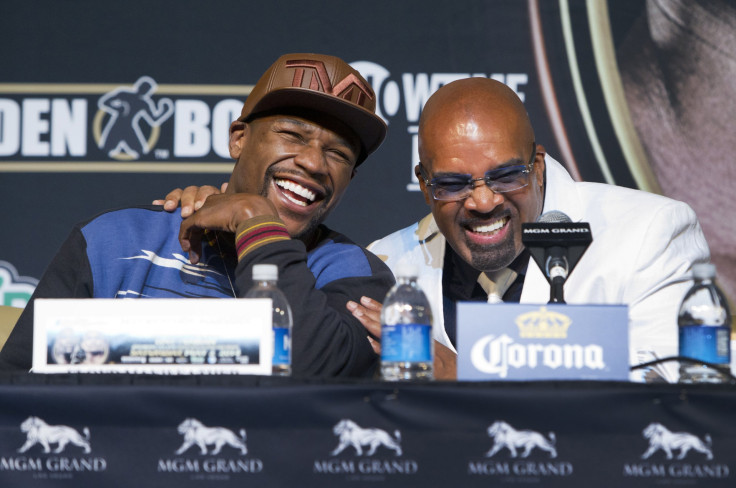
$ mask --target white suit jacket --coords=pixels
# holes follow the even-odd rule
[[[694,212],[688,205],[662,196],[607,184],[575,182],[558,161],[546,156],[546,187],[543,213],[553,210],[563,211],[574,222],[590,223],[593,240],[564,285],[565,300],[569,304],[625,304],[629,306],[630,364],[637,364],[658,357],[676,356],[678,343],[677,316],[680,303],[691,283],[692,264],[709,261],[709,249]],[[445,239],[430,214],[418,222],[372,243],[368,248],[383,259],[393,271],[403,259],[420,267],[419,283],[432,305],[435,340],[453,349],[444,327],[442,300],[442,268],[444,259]],[[520,301],[524,303],[543,304],[549,301],[550,288],[547,280],[534,261],[530,259]],[[670,365],[669,379],[673,380],[673,371]]]

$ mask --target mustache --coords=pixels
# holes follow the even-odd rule
[[[471,216],[457,220],[458,225],[465,227],[473,227],[479,225],[487,224],[489,221],[493,221],[504,218],[512,219],[512,212],[508,210],[504,210],[497,212],[492,212],[488,214],[475,216]]]

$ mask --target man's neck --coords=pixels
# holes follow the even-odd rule
[[[320,224],[313,230],[306,232],[299,236],[292,238],[299,240],[303,242],[305,246],[307,251],[310,251],[317,247],[322,238],[324,226]]]

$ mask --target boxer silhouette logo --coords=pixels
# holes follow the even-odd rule
[[[74,429],[70,427],[62,425],[50,425],[41,419],[33,416],[26,419],[20,426],[20,430],[26,434],[27,438],[26,442],[18,450],[19,454],[27,451],[36,444],[40,444],[43,448],[43,453],[50,453],[50,444],[58,444],[53,453],[60,453],[65,449],[66,445],[70,443],[83,448],[85,453],[91,453],[90,442],[90,433],[87,427],[83,428],[84,436]]]
[[[523,449],[521,457],[527,458],[533,449],[537,448],[548,452],[551,458],[557,457],[557,452],[555,446],[556,438],[553,432],[549,432],[549,440],[539,433],[534,431],[526,430],[517,430],[507,423],[503,421],[495,421],[487,430],[488,434],[494,441],[492,448],[486,453],[486,457],[492,457],[504,448],[507,448],[513,458],[517,457],[517,449]]]
[[[333,433],[339,437],[339,444],[331,453],[332,457],[338,454],[351,445],[355,450],[357,455],[363,455],[363,446],[371,446],[366,455],[371,457],[380,445],[394,451],[398,457],[403,453],[400,445],[401,435],[399,431],[395,429],[393,437],[383,430],[375,428],[362,428],[352,420],[347,419],[343,419],[334,426]]]
[[[132,87],[121,86],[103,95],[98,101],[99,112],[95,119],[95,137],[99,148],[104,150],[113,159],[129,161],[137,159],[143,154],[148,154],[158,141],[161,125],[174,114],[174,102],[168,98],[162,98],[157,101],[152,98],[159,85],[149,76],[141,76]]]
[[[175,453],[180,455],[194,445],[198,446],[202,455],[208,454],[208,446],[214,445],[214,449],[210,454],[217,455],[226,444],[240,450],[242,455],[247,454],[246,439],[246,432],[243,428],[239,430],[239,438],[235,433],[228,429],[221,427],[207,427],[198,420],[193,418],[186,418],[178,427],[178,432],[184,436],[184,442]]]
[[[651,423],[643,430],[642,434],[649,442],[649,447],[646,452],[642,455],[642,459],[647,459],[659,450],[663,450],[668,460],[673,458],[673,451],[680,450],[677,459],[684,459],[688,452],[692,449],[704,453],[709,461],[714,458],[711,450],[712,440],[709,434],[704,435],[705,442],[693,434],[682,432],[672,432],[659,423]]]

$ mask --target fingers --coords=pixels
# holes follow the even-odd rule
[[[189,186],[181,193],[180,197],[180,201],[167,200],[167,204],[172,204],[181,205],[181,214],[182,218],[186,218],[192,215],[195,210],[194,206],[195,206],[194,200],[196,199],[196,195],[200,187],[193,186]]]
[[[192,264],[198,264],[201,254],[201,240],[204,233],[204,228],[198,225],[193,218],[190,217],[184,220],[180,226],[179,241],[183,251],[188,253],[190,262]]]
[[[180,200],[183,189],[177,188],[167,194],[163,200],[161,199],[154,200],[152,203],[154,205],[163,205],[165,210],[170,211],[176,209],[178,205],[178,201]],[[176,203],[170,203],[174,201]]]
[[[360,304],[362,308],[361,312],[364,314],[365,320],[364,326],[375,336],[381,338],[381,318],[382,304],[368,297],[362,296]]]
[[[434,380],[457,380],[457,356],[451,349],[436,341],[434,343]]]
[[[219,194],[220,190],[215,190],[218,194],[210,194],[204,205],[195,213],[184,218],[180,226],[179,239],[183,251],[188,252],[192,263],[196,264],[201,256],[202,242],[205,229],[212,231],[222,231],[233,234],[240,223],[255,216],[270,212],[273,205],[269,202],[264,197],[246,194]],[[198,187],[191,187],[193,192]],[[269,204],[264,206],[263,202]]]
[[[367,297],[361,297],[361,303],[350,301],[345,305],[348,309],[361,323],[372,336],[378,338],[381,336],[381,325],[380,314],[382,307],[380,303]]]
[[[347,309],[359,320],[369,333],[367,338],[374,352],[379,355],[381,354],[381,347],[380,340],[376,339],[381,337],[381,329],[380,314],[382,307],[380,303],[365,296],[361,298],[361,304],[353,301],[348,301],[346,305]]]
[[[376,354],[380,355],[381,353],[381,346],[380,342],[374,339],[370,336],[366,336],[371,346]]]
[[[209,196],[222,193],[227,187],[227,183],[223,183],[220,189],[210,185],[200,186],[188,186],[183,190],[179,188],[173,190],[167,194],[164,200],[154,200],[153,205],[163,205],[165,210],[170,212],[181,206],[181,214],[183,218],[187,218],[202,207],[205,201]]]
[[[379,316],[380,321],[380,314],[382,309],[382,305],[381,303],[366,296],[361,296],[361,303],[366,309],[371,311],[373,315]]]
[[[183,218],[187,218],[204,205],[206,199],[211,195],[220,194],[220,190],[213,186],[206,185],[201,187],[193,186],[189,186],[181,193],[179,201],[172,199],[173,205],[177,205],[180,203],[182,209],[181,214]],[[167,204],[169,203],[167,195]]]

